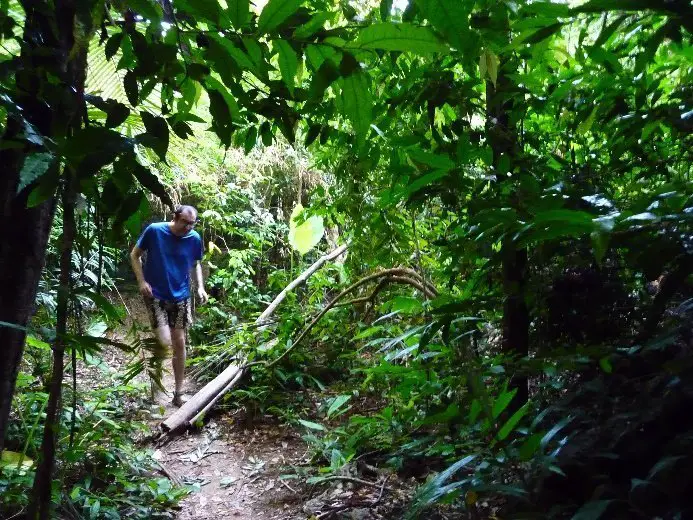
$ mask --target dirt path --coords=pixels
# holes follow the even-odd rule
[[[154,457],[174,480],[191,486],[194,490],[181,502],[181,510],[176,517],[182,520],[195,519],[273,519],[306,518],[300,514],[302,501],[300,493],[288,481],[284,483],[279,479],[280,475],[293,473],[290,465],[304,463],[305,446],[298,435],[266,417],[260,418],[255,424],[249,425],[242,418],[242,413],[238,412],[234,415],[218,414],[200,429],[190,431],[173,439],[159,448],[154,447]],[[170,398],[160,395],[157,402],[164,408],[164,417],[168,417],[176,409],[170,403]],[[167,375],[164,380],[166,388],[172,388],[173,383],[172,376]],[[192,393],[195,389],[189,381],[186,390]]]

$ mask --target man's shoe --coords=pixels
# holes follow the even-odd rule
[[[174,392],[172,402],[173,405],[177,407],[181,407],[184,403],[183,394],[181,393]]]

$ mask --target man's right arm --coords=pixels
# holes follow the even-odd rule
[[[144,278],[141,257],[144,251],[137,246],[134,246],[130,254],[131,264],[138,283],[139,289],[142,295],[148,297],[152,298],[153,296],[152,290],[150,285]]]

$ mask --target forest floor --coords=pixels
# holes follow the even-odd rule
[[[161,473],[180,485],[187,485],[191,491],[181,502],[175,518],[182,520],[227,519],[252,520],[357,519],[361,520],[399,517],[392,515],[393,495],[382,501],[384,485],[380,490],[369,487],[357,489],[349,480],[332,482],[328,490],[303,484],[297,479],[283,479],[279,477],[294,475],[311,464],[308,451],[299,431],[269,415],[248,416],[243,408],[218,410],[212,413],[201,428],[191,429],[180,435],[160,438],[160,422],[177,410],[171,403],[173,384],[170,359],[162,382],[169,393],[156,392],[154,400],[138,398],[128,404],[134,419],[143,420],[150,426],[151,433],[143,443],[162,468]],[[135,319],[141,325],[146,325],[146,310],[138,295],[124,296],[129,316],[123,328],[107,333],[112,340],[125,341],[127,332]],[[110,346],[102,353],[103,364],[100,369],[115,375],[121,372],[129,360],[127,355]],[[83,385],[98,381],[103,384],[103,376],[95,374],[96,367],[82,367],[78,373]],[[190,397],[201,385],[187,379],[183,391]],[[140,374],[134,382],[150,387],[148,375]]]

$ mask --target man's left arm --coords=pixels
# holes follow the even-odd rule
[[[205,304],[208,300],[208,296],[204,288],[204,285],[202,273],[201,262],[197,261],[195,264],[194,273],[195,271],[195,280],[197,288],[197,294],[201,304]]]

